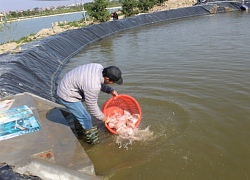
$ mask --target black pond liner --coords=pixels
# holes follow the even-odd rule
[[[0,163],[0,179],[3,180],[42,180],[42,179],[36,176],[29,175],[25,175],[17,173],[13,170],[13,167],[8,165],[9,164],[4,163]]]
[[[220,2],[216,4],[200,4],[195,6],[145,14],[140,15],[115,21],[112,21],[89,26],[74,30],[69,30],[56,35],[32,42],[22,46],[20,52],[13,54],[7,53],[0,55],[0,98],[14,95],[19,93],[28,92],[52,101],[56,101],[56,81],[59,74],[64,65],[74,56],[80,52],[89,45],[106,37],[125,30],[155,23],[171,20],[196,16],[207,15],[213,13],[212,10],[217,9],[216,13],[225,13],[227,8],[232,11],[236,11],[240,10],[241,4],[236,2]]]

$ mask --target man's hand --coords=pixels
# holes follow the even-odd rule
[[[118,96],[118,95],[117,91],[113,90],[110,94],[114,96]]]
[[[105,115],[104,118],[101,120],[105,123],[106,121],[108,123],[107,119],[108,121],[108,119]]]

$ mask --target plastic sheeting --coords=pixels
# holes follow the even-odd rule
[[[0,179],[3,180],[11,180],[9,179],[16,180],[42,180],[42,179],[36,176],[29,175],[25,175],[17,173],[18,172],[13,171],[13,167],[12,167],[5,163],[0,163]]]
[[[206,4],[202,4],[202,7],[208,11],[208,12],[212,14],[217,13],[223,13],[227,12],[240,10],[241,3],[233,2],[224,2],[220,1],[222,2],[210,3]]]
[[[18,93],[27,92],[34,94],[52,101],[56,101],[55,89],[56,85],[55,84],[57,77],[65,63],[67,63],[70,59],[92,43],[118,32],[137,27],[165,21],[196,16],[206,15],[213,13],[211,9],[217,9],[216,13],[225,12],[227,8],[233,11],[240,10],[241,3],[221,2],[217,4],[204,4],[190,7],[145,14],[119,20],[102,23],[74,30],[67,31],[41,40],[35,41],[21,47],[23,50],[15,54],[7,54],[0,55],[0,98],[10,96]]]

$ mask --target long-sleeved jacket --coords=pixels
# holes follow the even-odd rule
[[[109,86],[105,84],[104,83],[104,79],[102,73],[103,69],[104,69],[102,65],[94,63],[90,63],[92,64],[88,64],[77,67],[65,74],[64,76],[60,82],[57,88],[57,95],[64,100],[70,102],[85,101],[87,109],[89,110],[90,114],[97,118],[101,120],[105,117],[104,116],[98,105],[98,96],[100,91],[102,91],[108,93],[112,92],[114,90]]]

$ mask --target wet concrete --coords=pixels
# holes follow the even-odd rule
[[[76,176],[84,177],[88,177],[88,179],[99,179],[95,174],[94,167],[90,159],[69,126],[63,114],[67,113],[63,106],[29,93],[22,93],[4,99],[16,99],[11,107],[11,108],[20,107],[18,106],[26,105],[32,109],[34,116],[40,125],[41,126],[41,130],[23,135],[0,141],[0,145],[1,149],[0,154],[0,162],[4,162],[15,167],[14,169],[23,173],[28,170],[31,173],[41,173],[41,169],[37,170],[36,166],[42,167],[45,174],[40,174],[42,176],[49,172],[44,168],[53,169],[58,173],[63,172],[68,174],[77,174]],[[46,175],[42,178],[46,179]],[[37,171],[32,172],[32,169]],[[34,174],[38,176],[39,174]]]

